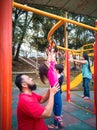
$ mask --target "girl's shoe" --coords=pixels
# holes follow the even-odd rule
[[[89,97],[84,97],[84,100],[89,100]]]
[[[86,96],[82,95],[81,94],[81,98],[84,98]]]
[[[47,126],[49,127],[47,128],[52,129],[58,129],[58,126],[56,126],[53,124]]]
[[[54,118],[58,123],[60,127],[64,127],[62,117],[60,116],[58,117],[54,116]]]

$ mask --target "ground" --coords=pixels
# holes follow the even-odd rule
[[[82,99],[80,95],[84,92],[83,91],[79,91],[77,90],[82,90],[82,84],[79,85],[79,86],[70,93],[71,102],[67,102],[66,99],[66,92],[63,92],[62,95],[63,107],[62,111],[64,126],[63,130],[96,130],[96,118],[94,114],[94,107],[93,96],[94,94],[92,90],[91,93],[91,99],[90,101],[86,101]],[[42,95],[47,91],[48,85],[44,85],[43,82],[42,84],[39,78],[38,71],[37,71],[32,67],[26,63],[25,63],[20,60],[17,62],[18,61],[13,61],[13,72],[28,72],[36,71],[32,74],[28,74],[36,81],[34,82],[38,85],[38,89],[35,92],[41,95]],[[15,87],[14,80],[16,76],[16,74],[13,74],[13,88],[12,95],[13,93],[12,100],[12,130],[17,130],[17,120],[16,111],[18,99],[19,91],[17,87]],[[72,81],[74,77],[75,78],[77,74],[78,74],[82,71],[71,71],[71,75],[70,78]],[[53,117],[51,116],[50,118],[45,120],[46,124],[52,124],[53,122]],[[40,58],[39,63],[43,62],[43,59],[41,59]],[[91,86],[93,89],[93,86],[91,82]],[[45,103],[44,105],[46,105]]]
[[[91,100],[85,100],[79,96],[82,94],[82,91],[73,91],[70,96],[71,101],[69,102],[67,102],[66,97],[66,92],[62,93],[62,103],[63,101],[62,110],[63,120],[64,124],[64,128],[61,130],[96,130],[96,116],[94,114],[94,110],[93,95],[94,95],[92,90],[91,93]],[[18,88],[13,88],[12,95],[13,93],[12,100],[12,130],[17,130],[17,120],[16,111],[18,99],[19,92]],[[47,88],[39,88],[34,92],[41,95],[43,95],[47,90]],[[46,119],[45,120],[46,125],[54,123],[53,122],[53,112],[52,115],[50,118]],[[43,104],[44,106],[47,104]],[[57,129],[60,130],[62,129]]]

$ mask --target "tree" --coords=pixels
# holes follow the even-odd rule
[[[71,28],[72,28],[71,32],[69,34],[69,46],[70,48],[74,48],[77,49],[81,47],[85,44],[93,42],[92,43],[94,42],[94,32],[90,30],[84,28],[74,25],[71,24]],[[94,26],[95,20],[95,18],[91,18],[87,16],[80,15],[70,14],[70,12],[68,17],[71,18],[76,21],[89,25]]]
[[[32,20],[32,16],[30,14],[30,18],[28,12],[16,9],[14,13],[15,15],[13,22],[13,48],[14,50],[16,44],[17,46],[16,52],[15,59],[18,60],[20,48],[22,43],[23,43],[24,38],[27,31],[27,29]]]

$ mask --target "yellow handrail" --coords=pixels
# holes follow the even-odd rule
[[[82,46],[84,47],[89,46],[93,46],[94,48],[94,43],[89,43],[88,45],[86,44]]]

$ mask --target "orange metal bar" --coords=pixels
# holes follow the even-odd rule
[[[51,29],[48,34],[48,42],[51,36],[60,26],[64,24],[64,21],[61,21],[61,20],[55,24]]]
[[[8,2],[4,0],[1,0],[0,3],[0,130],[11,130],[12,124],[12,1],[10,0]]]
[[[61,20],[65,22],[71,23],[85,28],[95,31],[97,31],[97,28],[95,27],[90,26],[85,24],[74,21],[63,17],[59,16],[49,13],[42,11],[38,9],[32,8],[27,6],[21,5],[23,4],[19,4],[15,2],[14,1],[14,5],[13,3],[14,7],[20,8],[27,11],[33,12],[37,14],[49,17],[57,20]]]

